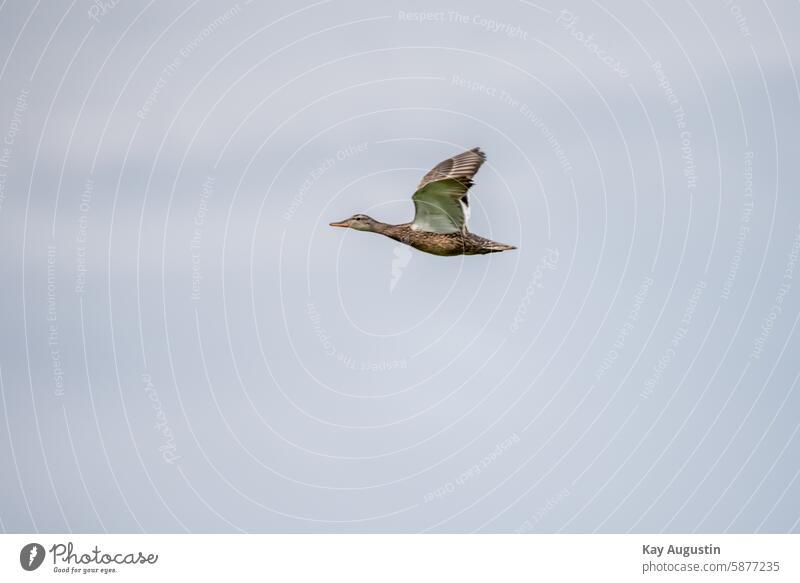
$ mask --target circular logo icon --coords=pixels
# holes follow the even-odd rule
[[[23,547],[20,553],[20,563],[23,569],[27,571],[33,571],[40,567],[45,558],[45,549],[41,544],[35,543],[29,543]]]

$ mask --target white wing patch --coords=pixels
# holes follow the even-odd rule
[[[463,198],[458,201],[460,202],[462,207],[462,211],[464,215],[464,221],[465,225],[469,222],[470,216],[470,209],[467,201],[466,198]]]

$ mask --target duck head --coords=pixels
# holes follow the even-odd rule
[[[356,214],[349,218],[339,222],[330,223],[330,226],[337,227],[349,228],[364,231],[376,232],[379,231],[381,223],[364,214]]]

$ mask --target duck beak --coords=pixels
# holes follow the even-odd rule
[[[342,221],[340,222],[333,222],[329,224],[330,226],[335,227],[348,227],[348,221]]]

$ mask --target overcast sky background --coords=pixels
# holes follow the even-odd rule
[[[0,528],[5,531],[216,532],[787,532],[800,530],[800,460],[797,322],[800,315],[800,164],[798,67],[800,7],[796,2],[403,2],[390,6],[368,1],[117,3],[8,1],[0,4],[0,266]],[[411,220],[413,187],[434,163],[476,145],[489,155],[472,191],[471,231],[520,248],[489,256],[444,258],[421,254],[377,235],[329,228],[326,224],[362,212],[389,223]]]

